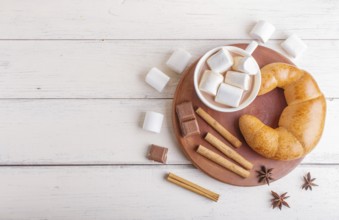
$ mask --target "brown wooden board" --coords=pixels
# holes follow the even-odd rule
[[[251,114],[257,117],[266,124],[273,127],[277,127],[279,118],[282,111],[286,106],[285,98],[282,89],[276,89],[265,95],[256,97],[253,103],[244,109],[236,112],[226,113],[215,111],[209,108],[200,101],[194,90],[193,77],[195,66],[197,61],[184,72],[176,90],[173,101],[172,116],[173,127],[175,135],[183,151],[188,159],[198,168],[210,176],[225,183],[240,186],[255,186],[264,184],[258,182],[256,170],[259,170],[261,165],[265,165],[268,168],[274,168],[272,177],[276,180],[280,179],[294,169],[303,159],[299,159],[290,161],[281,161],[268,159],[263,157],[255,152],[248,146],[240,132],[238,122],[240,116],[244,114]],[[233,134],[239,138],[242,142],[242,146],[238,149],[234,148],[237,152],[254,164],[254,166],[249,177],[245,179],[239,176],[196,153],[196,149],[200,144],[229,159],[219,151],[204,140],[205,135],[209,132],[216,136],[225,143],[231,146],[228,142],[204,121],[203,119],[196,115],[201,132],[201,134],[184,138],[181,134],[180,127],[174,106],[186,101],[192,101],[194,109],[201,107]],[[273,50],[262,46],[259,46],[252,55],[258,63],[260,68],[270,63],[277,62],[281,62],[293,64],[290,60]],[[236,44],[235,46],[245,49],[247,44]]]

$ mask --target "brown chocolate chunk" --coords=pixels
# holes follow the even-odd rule
[[[152,144],[150,148],[147,156],[149,160],[157,161],[158,162],[162,163],[166,163],[167,157],[168,148],[163,147]]]
[[[193,107],[191,102],[184,102],[176,106],[176,110],[179,120],[179,122],[182,122],[194,119],[196,118],[195,115]]]
[[[193,135],[200,134],[200,130],[198,125],[197,120],[194,119],[189,121],[183,122],[181,124],[181,128],[183,136],[185,137]]]

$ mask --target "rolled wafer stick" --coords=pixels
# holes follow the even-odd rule
[[[167,177],[167,180],[177,185],[187,189],[198,194],[206,197],[214,201],[218,201],[219,198],[219,194],[215,193],[200,186],[187,180],[180,177],[172,173],[169,173]]]
[[[235,164],[231,162],[219,155],[210,150],[205,147],[201,145],[198,146],[197,152],[201,155],[207,158],[225,168],[235,173],[244,178],[248,177],[250,174],[250,172]]]
[[[222,152],[227,156],[237,162],[245,168],[249,170],[253,168],[253,164],[247,160],[238,153],[221,141],[216,137],[210,133],[207,133],[206,137],[205,135],[205,140]]]
[[[197,114],[204,120],[213,128],[219,133],[234,146],[238,148],[239,147],[242,145],[241,141],[232,134],[224,127],[219,123],[211,116],[201,108],[198,108],[196,111]]]

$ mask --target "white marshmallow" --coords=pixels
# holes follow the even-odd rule
[[[248,45],[245,50],[248,54],[252,54],[258,46],[259,45],[257,41],[251,41]]]
[[[157,133],[160,133],[163,121],[164,115],[160,113],[149,111],[147,111],[144,120],[143,125],[143,129],[149,131]]]
[[[248,74],[239,72],[231,71],[226,72],[225,83],[235,86],[244,90],[248,90],[250,85],[250,77]]]
[[[167,84],[170,79],[167,75],[158,69],[156,68],[152,68],[148,73],[146,76],[145,80],[146,82],[147,83],[158,91],[161,92]]]
[[[233,107],[237,107],[241,104],[240,103],[243,93],[244,90],[228,84],[222,83],[219,88],[216,96],[215,99],[216,102],[227,105]]]
[[[251,57],[247,57],[238,56],[234,57],[234,63],[232,67],[232,69],[237,71],[246,73],[252,75],[253,75],[257,74],[259,70],[255,60]]]
[[[215,72],[210,70],[206,70],[203,74],[203,75],[199,84],[199,89],[202,91],[215,96],[217,93],[218,88],[221,83],[223,82],[224,78],[221,74]]]
[[[221,49],[209,58],[207,61],[208,66],[214,71],[218,73],[222,73],[228,70],[233,64],[233,59],[231,55],[228,50],[224,49]]]
[[[283,42],[281,44],[282,48],[289,54],[293,57],[295,58],[299,56],[301,54],[307,49],[307,45],[297,36],[293,34],[289,37]]]
[[[179,74],[183,72],[189,63],[191,59],[192,55],[186,51],[182,49],[177,49],[177,50],[173,52],[173,53],[166,63],[167,66],[175,72]]]
[[[263,43],[265,43],[271,37],[275,30],[275,28],[271,23],[261,20],[260,20],[253,28],[250,33],[250,34],[252,37],[253,38],[259,40]]]

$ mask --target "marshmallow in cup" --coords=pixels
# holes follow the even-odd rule
[[[195,69],[194,74],[194,87],[197,94],[200,100],[206,105],[210,108],[220,112],[232,112],[240,110],[248,106],[254,100],[257,95],[259,91],[261,82],[261,78],[260,69],[258,65],[251,55],[258,45],[259,43],[255,42],[249,44],[246,50],[233,46],[223,46],[215,48],[209,51],[202,56],[198,62]],[[212,67],[207,62],[208,59],[221,51],[225,51],[236,56],[244,57],[248,57],[253,59],[255,68],[256,71],[248,71],[249,73],[258,73],[251,76],[253,84],[252,85],[251,90],[246,91],[247,95],[242,101],[243,89],[230,85],[225,84],[227,83],[221,83],[219,87],[220,94],[218,90],[216,95],[218,98],[214,97],[213,99],[204,92],[200,90],[199,85],[201,81],[204,70],[203,71],[205,65]],[[225,103],[222,99],[228,96],[224,94],[231,94],[232,99],[229,103]],[[230,91],[228,86],[236,87],[234,91],[232,88]],[[230,66],[224,71],[230,70]],[[247,88],[246,87],[245,82],[243,87]],[[232,59],[233,62],[233,56]]]
[[[224,78],[221,74],[215,72],[210,70],[205,70],[199,84],[199,89],[204,92],[208,94],[216,96],[218,88],[221,83],[223,82]]]

